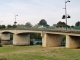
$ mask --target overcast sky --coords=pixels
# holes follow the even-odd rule
[[[65,22],[65,19],[62,19],[62,15],[65,14],[65,10],[63,8],[65,7],[65,0],[0,0],[0,24],[6,24],[4,25],[11,24],[13,25],[15,20],[14,17],[15,19],[15,15],[19,15],[17,16],[16,17],[17,24],[25,24],[27,22],[31,22],[32,25],[34,25],[38,23],[41,19],[45,19],[49,25],[51,25],[55,24],[60,21]],[[68,25],[76,25],[74,24],[78,21],[80,21],[80,0],[69,0],[72,2],[68,2],[66,5],[67,5],[67,13],[72,17],[66,21],[68,21]]]

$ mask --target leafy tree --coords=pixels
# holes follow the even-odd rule
[[[75,23],[75,26],[80,26],[80,22],[79,21]]]
[[[17,28],[25,28],[25,25],[21,24],[19,24],[18,23]]]
[[[46,26],[47,28],[50,27],[48,24]]]
[[[59,21],[57,24],[65,24],[66,26],[65,22],[63,22]]]
[[[6,26],[4,25],[2,25],[2,28],[6,28]]]
[[[30,33],[30,38],[32,39],[36,38],[34,39],[41,39],[41,34],[37,33],[32,33],[31,35]]]
[[[11,25],[7,25],[7,28],[12,28],[12,26]]]
[[[0,30],[2,28],[1,24],[0,26]]]
[[[13,40],[13,34],[10,34],[10,40]]]
[[[18,26],[14,25],[11,27],[15,28]]]
[[[44,27],[49,27],[49,26],[46,21],[45,19],[41,19],[39,23],[37,24]]]
[[[25,27],[30,28],[32,27],[32,24],[29,22],[28,21],[25,25]]]
[[[39,26],[40,25],[36,24],[32,27],[34,28],[38,28]]]
[[[41,25],[46,26],[47,24],[46,20],[43,19],[42,18],[38,24]]]
[[[57,27],[64,27],[69,26],[64,23],[66,22],[64,22],[59,21],[57,24]]]
[[[73,24],[71,27],[72,28],[74,28]]]

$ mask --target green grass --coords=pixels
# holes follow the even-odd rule
[[[38,55],[25,54],[13,54],[9,55],[6,55],[1,57],[8,59],[6,60],[54,60],[52,59],[57,60],[59,59],[53,57],[49,57]]]
[[[44,48],[40,46],[2,46],[4,47],[0,47],[0,58],[6,58],[8,60],[80,60],[80,49],[71,49],[63,48],[59,48],[49,47],[51,48],[47,47],[49,48]]]

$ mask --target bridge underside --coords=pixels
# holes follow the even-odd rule
[[[13,37],[13,45],[30,45],[30,35],[28,34],[21,35],[23,34],[19,35],[14,34]]]
[[[53,34],[44,34],[44,37],[42,39],[42,46],[45,47],[56,47],[61,46],[62,35],[61,37],[61,35]]]
[[[63,35],[57,34],[45,33],[41,33],[42,39],[42,46],[45,47],[57,47],[61,46],[62,36]],[[15,34],[14,32],[13,37],[13,45],[30,45],[30,33],[28,32],[29,33],[25,32],[27,33],[21,33]],[[65,37],[66,35],[66,48],[80,48],[80,36],[74,36],[66,34]],[[2,44],[7,44],[10,39],[10,32],[4,32],[0,34],[0,37],[2,41],[1,40]],[[79,35],[79,34],[78,33],[78,35]]]
[[[66,38],[66,48],[80,48],[80,36],[71,36],[67,35]]]

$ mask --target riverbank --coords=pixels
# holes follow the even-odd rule
[[[45,48],[41,46],[17,46],[9,45],[5,46],[5,45],[2,47],[0,47],[0,58],[6,58],[8,60],[80,60],[80,49],[68,49],[64,47],[49,47]]]

